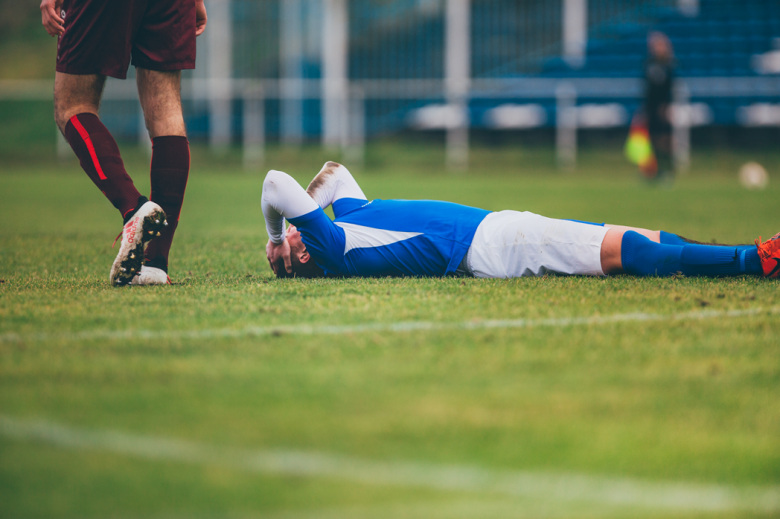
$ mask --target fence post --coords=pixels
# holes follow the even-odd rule
[[[563,9],[563,49],[564,57],[570,66],[578,68],[584,66],[584,59],[587,42],[587,0],[564,0]]]
[[[692,119],[689,88],[685,82],[681,80],[675,81],[673,92],[674,100],[671,117],[673,128],[672,149],[675,169],[678,173],[687,174],[690,164],[690,130]]]
[[[229,147],[231,140],[231,112],[232,90],[231,86],[232,72],[232,29],[231,0],[208,0],[208,17],[207,42],[209,47],[207,68],[208,72],[209,120],[209,141],[212,149],[219,152],[224,151]]]
[[[684,16],[693,17],[698,16],[699,10],[699,0],[677,0],[678,9]]]
[[[138,144],[141,149],[145,151],[148,156],[152,156],[152,143],[146,124],[143,109],[139,101],[138,110]]]
[[[364,166],[365,156],[365,97],[362,89],[358,87],[349,88],[350,97],[349,95],[348,110],[344,112],[343,123],[344,130],[342,133],[341,143],[344,160],[348,164],[360,167]]]
[[[282,0],[280,8],[280,62],[281,72],[280,76],[281,132],[281,139],[284,144],[300,145],[303,139],[303,92],[302,65],[303,43],[302,10],[301,0]]]
[[[446,9],[445,52],[445,96],[449,105],[454,106],[466,116],[461,117],[459,123],[447,128],[446,133],[446,158],[448,169],[464,169],[468,168],[469,139],[468,94],[469,94],[471,70],[470,11],[471,4],[470,0],[448,0]]]
[[[250,170],[260,168],[264,165],[265,138],[265,117],[264,108],[265,98],[261,87],[257,87],[249,90],[244,93],[243,102],[243,164],[245,169]]]
[[[55,124],[56,134],[56,150],[57,158],[60,162],[64,162],[74,157],[75,156],[72,151],[69,144],[57,126]]]
[[[346,133],[349,129],[345,126],[347,106],[348,48],[348,10],[346,0],[324,0],[324,28],[322,32],[322,63],[323,67],[322,78],[322,144],[326,147],[331,149],[337,147],[343,139],[342,135]]]
[[[560,82],[556,88],[556,150],[558,167],[570,169],[575,167],[577,155],[577,116],[576,99],[577,95],[575,87],[571,84],[567,82]]]

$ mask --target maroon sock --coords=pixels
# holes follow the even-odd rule
[[[81,113],[70,118],[65,128],[65,137],[76,154],[80,161],[81,166],[90,178],[124,217],[136,208],[140,195],[126,171],[116,142],[108,130],[94,113]]]
[[[182,136],[162,136],[153,139],[153,151],[151,165],[151,201],[159,204],[166,213],[168,224],[162,232],[161,236],[154,238],[147,247],[145,255],[147,264],[167,270],[169,252],[178,223],[187,183],[190,163],[190,152],[187,138]]]

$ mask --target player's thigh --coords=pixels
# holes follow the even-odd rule
[[[181,89],[181,71],[159,71],[146,69],[138,67],[137,72],[137,82],[140,101],[142,106],[147,127],[152,138],[167,135],[186,135],[182,112],[180,89]]]
[[[615,274],[623,273],[622,262],[622,240],[623,236],[627,230],[634,230],[630,228],[618,226],[610,226],[601,244],[600,257],[602,270],[606,275]]]
[[[72,116],[82,113],[93,113],[97,115],[106,78],[105,76],[92,74],[88,75],[76,75],[57,72],[55,78],[54,98],[55,118],[58,126],[64,131],[64,127]]]

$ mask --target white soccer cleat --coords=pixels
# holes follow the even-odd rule
[[[139,208],[135,214],[123,227],[121,243],[119,252],[112,266],[110,274],[110,283],[115,286],[124,286],[131,282],[135,276],[139,274],[144,260],[144,244],[159,234],[166,224],[166,215],[160,206],[153,202],[146,202]]]
[[[131,280],[129,284],[132,285],[170,285],[171,281],[167,274],[164,270],[154,267],[143,265],[140,270],[140,273]]]

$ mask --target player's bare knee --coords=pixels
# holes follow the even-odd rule
[[[60,73],[58,72],[55,77],[54,100],[54,115],[56,123],[63,133],[68,121],[75,115],[82,113],[98,113],[100,102],[105,81],[105,76],[95,75],[82,76]]]
[[[55,101],[55,106],[54,113],[55,121],[58,127],[64,134],[68,121],[75,115],[86,113],[90,113],[98,115],[98,106],[87,104],[60,104]]]

